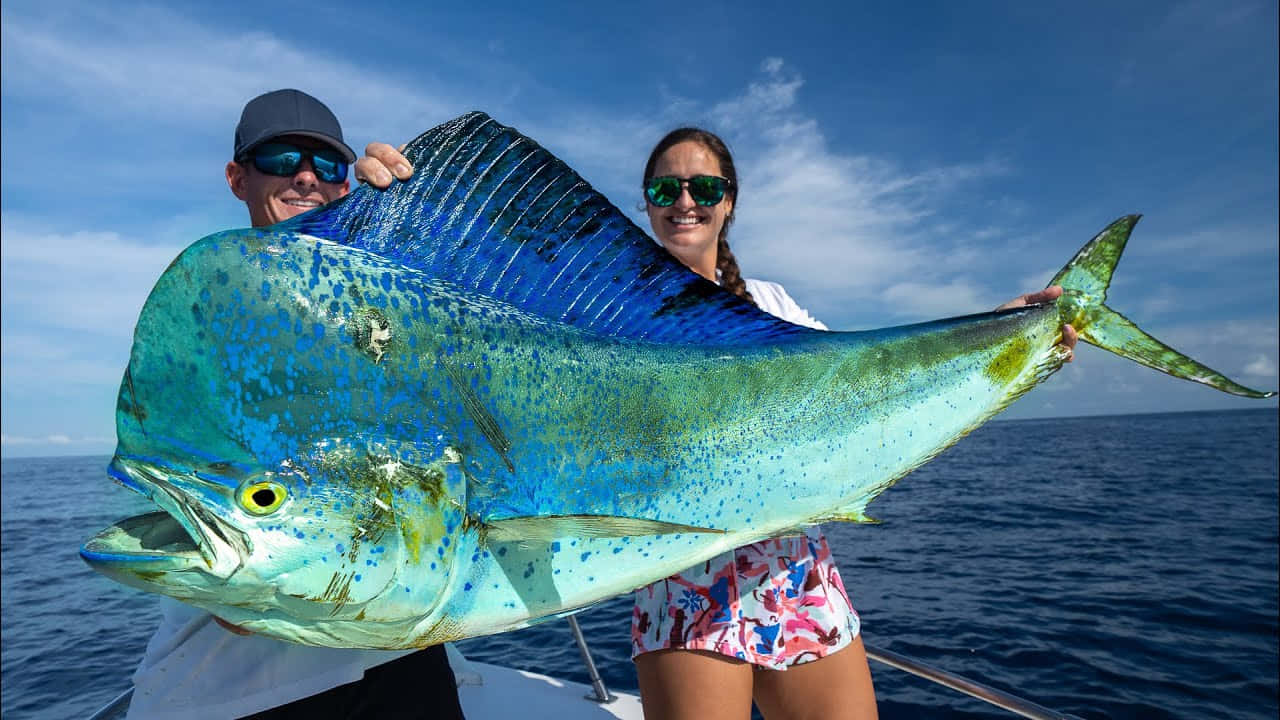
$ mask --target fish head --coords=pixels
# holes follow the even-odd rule
[[[430,612],[447,588],[464,525],[465,491],[460,455],[441,438],[429,409],[402,399],[429,395],[430,372],[404,373],[350,327],[369,307],[345,309],[331,301],[344,282],[348,299],[361,277],[329,270],[329,261],[347,271],[356,263],[338,246],[257,231],[208,237],[183,253],[158,280],[139,319],[116,410],[117,450],[108,471],[116,481],[154,501],[157,511],[118,522],[84,543],[80,554],[93,568],[125,584],[178,598],[254,631],[312,644],[389,647],[400,641],[368,637],[380,621],[410,623]],[[361,297],[372,304],[386,270],[379,266]]]
[[[334,439],[317,443],[309,452],[268,467],[225,461],[195,463],[188,458],[118,451],[108,470],[116,480],[152,499],[159,510],[117,522],[85,543],[80,554],[95,569],[124,584],[176,598],[251,629],[293,640],[309,641],[308,633],[320,632],[329,644],[342,644],[343,625],[355,620],[412,623],[427,615],[446,590],[465,525],[462,497],[465,487],[458,455],[449,449],[434,464],[375,443]],[[348,642],[359,645],[374,625],[366,625]]]

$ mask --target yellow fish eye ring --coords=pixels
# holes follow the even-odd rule
[[[237,500],[242,509],[253,515],[264,516],[273,513],[280,508],[288,497],[288,491],[284,485],[273,480],[257,480],[246,483],[240,487],[237,493]]]

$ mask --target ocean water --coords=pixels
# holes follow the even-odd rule
[[[827,525],[827,531],[845,581],[862,618],[865,641],[1085,718],[1277,718],[1278,568],[1277,413],[1265,410],[1124,416],[991,423],[889,490],[869,508],[880,526]],[[2,717],[7,718],[84,718],[125,688],[158,617],[153,599],[90,572],[75,553],[80,542],[115,519],[149,509],[144,501],[108,480],[103,457],[4,460],[2,478]],[[588,681],[566,623],[554,622],[518,632],[461,643],[470,658]],[[1008,713],[872,662],[882,718],[1010,718]],[[628,649],[629,599],[619,597],[578,616],[608,684],[615,689],[637,689]]]

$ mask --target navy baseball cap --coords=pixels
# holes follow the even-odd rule
[[[281,89],[261,95],[248,102],[244,108],[235,132],[234,158],[238,160],[244,157],[258,145],[277,137],[291,135],[310,137],[325,143],[342,153],[348,163],[354,162],[357,156],[344,142],[340,125],[333,113],[317,99],[296,89]]]

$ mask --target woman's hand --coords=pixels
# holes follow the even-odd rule
[[[1064,291],[1060,286],[1053,285],[1039,291],[1022,295],[999,306],[995,310],[1006,310],[1033,304],[1049,303],[1060,297]],[[1066,357],[1066,362],[1070,362],[1074,359],[1073,351],[1078,339],[1077,331],[1070,325],[1065,323],[1062,327],[1062,337],[1060,345],[1072,353]]]
[[[393,179],[408,180],[412,175],[412,168],[402,152],[404,145],[398,150],[386,143],[374,142],[367,145],[364,156],[358,159],[355,164],[355,175],[358,182],[364,182],[377,189],[385,189],[391,185]]]

